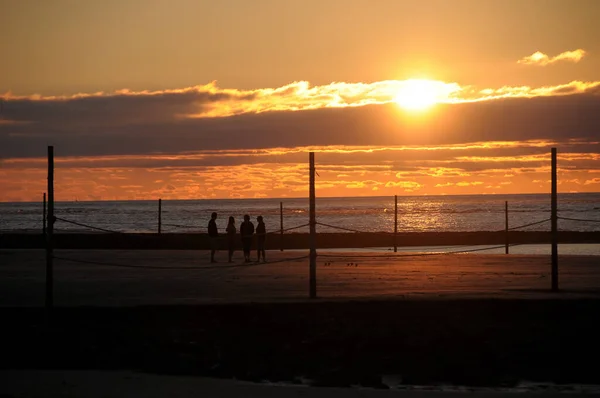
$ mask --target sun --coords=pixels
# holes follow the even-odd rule
[[[449,93],[445,83],[433,80],[417,79],[409,79],[401,82],[399,89],[394,100],[399,106],[407,110],[418,111],[426,110],[442,100],[447,99]]]

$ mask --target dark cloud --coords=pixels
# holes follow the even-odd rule
[[[176,154],[187,151],[340,145],[379,146],[414,145],[439,145],[486,141],[547,139],[565,143],[568,139],[595,140],[600,138],[600,95],[594,92],[561,96],[498,99],[485,101],[439,105],[426,116],[416,116],[390,104],[294,111],[277,111],[210,118],[187,118],[182,116],[210,106],[220,106],[232,96],[225,93],[182,92],[156,95],[125,95],[37,101],[22,99],[6,101],[5,116],[8,120],[30,122],[25,124],[0,123],[0,158],[44,157],[47,145],[54,145],[58,156],[139,155],[158,153]]]
[[[333,149],[321,148],[317,155],[319,173],[327,171],[342,173],[350,171],[382,172],[388,170],[415,170],[421,167],[453,167],[471,171],[530,166],[534,167],[547,166],[550,158],[550,146],[554,143],[524,142],[523,146],[486,148],[482,143],[472,146],[445,146],[435,150],[423,150],[418,147],[406,150],[398,150],[381,148],[372,152],[362,151],[349,153],[345,152],[328,152]],[[209,151],[205,154],[174,156],[145,156],[147,155],[78,158],[58,157],[56,167],[61,168],[110,170],[111,168],[150,169],[187,169],[186,174],[198,170],[208,170],[215,167],[255,166],[259,165],[283,167],[287,165],[306,165],[308,157],[306,151],[301,149],[283,154],[271,154],[266,151],[241,151],[229,152],[223,155]],[[560,147],[559,155],[561,167],[570,167],[573,163],[579,167],[593,168],[598,162],[600,150],[600,143],[566,143]],[[17,161],[4,160],[3,169],[45,168],[45,158],[30,158]]]

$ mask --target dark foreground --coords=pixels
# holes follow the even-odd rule
[[[429,384],[446,383],[476,386],[512,386],[522,380],[561,383],[600,384],[600,375],[595,364],[600,355],[600,323],[596,320],[600,309],[600,300],[588,299],[544,300],[427,300],[316,302],[295,303],[112,308],[55,308],[51,324],[45,327],[43,309],[0,308],[4,338],[0,341],[1,368],[8,369],[131,369],[163,374],[202,375],[256,381],[266,380],[299,383],[302,378],[312,379],[314,385],[337,386],[361,385],[382,388],[381,375],[401,375],[403,384]]]

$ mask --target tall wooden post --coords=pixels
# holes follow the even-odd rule
[[[280,251],[283,251],[284,242],[284,238],[283,233],[284,235],[283,226],[283,202],[280,202]]]
[[[158,234],[161,234],[162,212],[162,199],[159,199],[158,202]]]
[[[557,201],[557,149],[552,147],[551,152],[551,235],[552,257],[552,291],[558,291],[558,245],[557,208],[558,210]]]
[[[309,164],[310,162],[309,170],[310,174],[309,183],[309,222],[310,234],[309,238],[310,252],[310,274],[309,278],[310,290],[310,298],[316,298],[317,294],[316,277],[316,218],[315,214],[316,210],[315,187],[315,167],[314,152],[309,152]]]
[[[509,254],[509,225],[508,206],[508,201],[505,201],[505,254]]]
[[[46,201],[46,194],[44,191],[43,196],[43,222],[42,229],[43,235],[46,235],[46,218],[47,220],[46,210],[47,206]]]
[[[397,252],[397,239],[398,219],[398,199],[396,194],[395,197],[395,204],[394,223],[394,252]]]
[[[54,150],[53,146],[48,146],[48,174],[47,181],[48,201],[48,205],[46,243],[46,287],[45,304],[46,310],[50,311],[53,306],[53,237],[54,215]]]

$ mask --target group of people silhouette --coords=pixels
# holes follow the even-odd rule
[[[257,223],[256,228],[250,220],[250,216],[246,214],[243,221],[240,225],[239,231],[241,239],[244,256],[244,261],[247,263],[251,262],[251,249],[255,234],[256,236],[257,262],[261,261],[266,262],[265,251],[264,247],[266,238],[266,227],[262,216],[256,217]],[[216,220],[219,215],[214,211],[208,224],[208,234],[210,242],[211,259],[211,263],[216,263],[215,256],[219,246],[218,242],[219,236]],[[228,256],[228,262],[233,262],[233,254],[235,250],[237,229],[235,225],[235,218],[230,215],[226,229]]]

